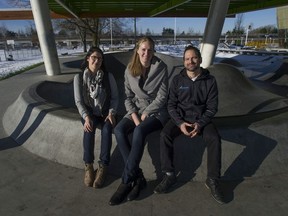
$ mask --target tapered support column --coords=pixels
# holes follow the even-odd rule
[[[202,67],[206,68],[212,64],[214,60],[218,44],[221,34],[225,19],[229,6],[230,0],[212,0],[211,3],[208,15],[206,26],[205,28],[203,41],[201,45],[202,63]]]
[[[61,73],[60,68],[56,46],[54,34],[52,26],[49,8],[47,0],[30,0],[33,15],[40,44],[40,46],[45,66],[46,72],[47,75],[52,76],[56,75]]]

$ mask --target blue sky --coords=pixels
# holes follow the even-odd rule
[[[243,17],[243,26],[245,27],[251,24],[253,28],[268,25],[275,25],[275,27],[277,23],[276,16],[276,8],[271,8],[273,9],[269,9],[245,13]],[[137,27],[139,32],[145,33],[149,27],[150,32],[157,34],[162,32],[163,28],[170,28],[174,29],[175,25],[175,18],[139,18],[137,22]],[[184,31],[187,33],[191,28],[194,33],[203,33],[205,28],[206,18],[176,18],[176,32],[180,33]],[[25,30],[25,27],[29,26],[35,22],[32,20],[22,20],[5,21],[0,19],[0,26],[5,25],[8,29],[16,32],[20,29]],[[235,18],[226,18],[223,28],[222,33],[229,31],[227,30],[232,30],[235,24]],[[0,0],[0,9],[12,7],[8,5],[6,0]]]
[[[276,12],[276,8],[271,8],[273,9],[268,9],[251,12],[248,13],[244,13],[243,20],[243,26],[245,27],[251,24],[253,28],[255,28],[267,25],[277,25]],[[146,33],[147,27],[153,33],[163,32],[163,27],[175,29],[175,18],[140,18],[138,22],[139,31],[142,31],[142,33]],[[181,33],[183,31],[188,32],[189,28],[193,29],[194,33],[203,33],[205,29],[206,22],[207,18],[176,18],[176,31]],[[234,28],[236,18],[226,18],[225,21],[222,32],[226,32]]]

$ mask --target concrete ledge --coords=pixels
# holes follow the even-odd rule
[[[248,86],[247,91],[236,91],[232,90],[224,94],[227,88],[223,83],[229,84],[232,78],[226,77],[221,81],[221,75],[215,71],[227,71],[227,67],[230,68],[230,76],[235,68],[218,65],[211,68],[212,73],[216,74],[217,81],[220,80],[220,94],[221,103],[219,111],[220,115],[215,120],[222,138],[222,171],[224,179],[241,179],[249,177],[259,177],[287,172],[288,152],[287,140],[288,118],[287,99],[265,92],[253,87],[250,83],[241,85],[244,89]],[[69,83],[61,83],[45,81],[36,84],[24,90],[18,98],[6,111],[3,118],[3,125],[5,130],[16,142],[35,154],[55,162],[83,169],[82,127],[79,115],[73,103],[73,84]],[[190,139],[182,136],[175,140],[175,165],[181,181],[203,181],[206,177],[206,161],[207,157],[205,147],[200,138]],[[147,137],[147,143],[141,163],[141,167],[148,179],[155,179],[160,175],[159,148],[159,131],[156,131]],[[120,176],[123,169],[123,162],[113,135],[113,142],[111,159],[110,174]],[[100,149],[99,143],[100,139],[98,130],[96,136],[95,157],[98,158]],[[115,70],[118,74],[114,76],[119,78],[118,83],[120,87],[119,91],[123,93],[121,77],[123,72]],[[242,102],[238,104],[228,103],[232,96]],[[235,74],[240,84],[244,79]],[[248,102],[241,101],[243,94]],[[225,115],[225,110],[232,110]],[[239,109],[234,111],[236,105]],[[119,68],[118,64],[113,66]],[[249,92],[252,93],[250,98]]]

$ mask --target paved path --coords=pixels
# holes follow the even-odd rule
[[[3,130],[2,120],[0,126],[0,216],[84,216],[107,216],[111,215],[132,216],[175,216],[197,216],[224,215],[231,216],[254,215],[269,216],[273,215],[282,216],[287,215],[288,207],[288,173],[283,173],[275,176],[267,176],[260,178],[248,178],[244,180],[222,182],[226,198],[228,204],[220,205],[214,201],[202,182],[196,182],[178,183],[170,193],[162,195],[153,195],[153,189],[156,185],[156,181],[149,181],[148,185],[137,201],[126,202],[118,206],[109,206],[108,201],[120,182],[119,176],[109,176],[106,186],[102,189],[87,188],[83,184],[83,170],[62,165],[44,159],[32,154],[22,147],[17,145]],[[45,75],[44,65],[35,69],[0,82],[1,95],[0,102],[0,115],[1,119],[8,106],[15,101],[22,90],[34,83],[46,79],[51,80],[55,79]]]

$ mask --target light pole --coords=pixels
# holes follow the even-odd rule
[[[174,45],[176,45],[176,18],[175,16],[174,25]]]
[[[267,41],[269,36],[267,33],[265,36],[266,40],[265,38],[265,43],[267,46]]]
[[[249,25],[247,29],[246,34],[245,45],[247,45],[248,39],[248,35],[250,28],[251,30],[251,25]]]
[[[113,33],[112,24],[112,18],[110,18],[110,28],[111,42],[111,51],[112,49],[113,44],[113,40],[112,31]]]
[[[228,42],[228,35],[226,33],[225,38],[225,39],[224,43],[227,44]]]

